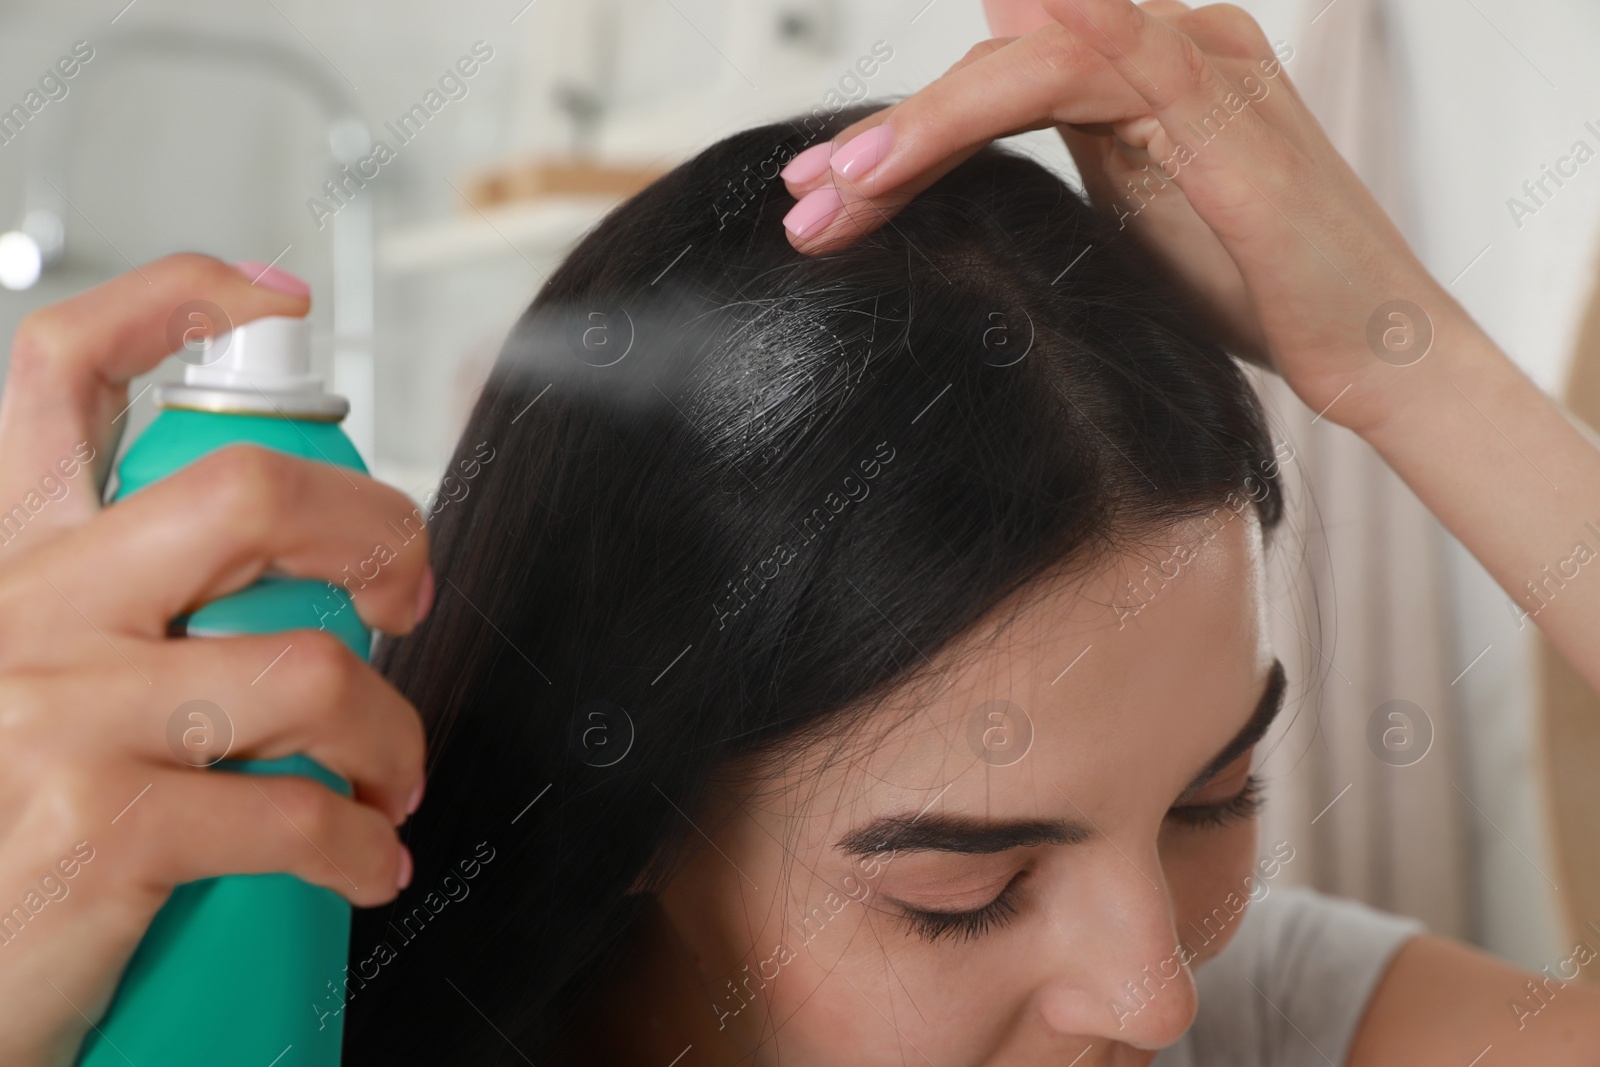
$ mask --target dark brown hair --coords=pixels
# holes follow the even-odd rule
[[[405,831],[416,860],[415,882],[394,904],[357,914],[346,1040],[350,1064],[541,1062],[555,1030],[640,914],[630,886],[664,877],[715,772],[735,758],[782,748],[807,732],[849,724],[845,712],[894,687],[1013,593],[1065,562],[1088,563],[1132,537],[1202,514],[1233,494],[1248,495],[1269,531],[1283,512],[1265,418],[1247,380],[1147,259],[1073,189],[1038,163],[989,146],[953,170],[872,235],[835,254],[806,258],[790,248],[780,221],[792,202],[775,171],[813,138],[795,122],[746,130],[708,148],[614,211],[567,257],[517,325],[460,441],[457,463],[490,453],[465,498],[441,512],[431,527],[439,602],[422,628],[381,648],[378,664],[425,715],[431,738],[427,800]],[[827,137],[881,104],[841,111],[818,136]],[[440,905],[444,878],[471,890]],[[372,978],[374,947],[391,949]]]

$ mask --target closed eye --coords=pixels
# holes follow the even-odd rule
[[[947,937],[957,941],[971,940],[1009,924],[1017,913],[1015,886],[1025,872],[1019,872],[992,901],[978,908],[956,911],[938,911],[914,908],[901,903],[902,918],[911,932],[929,942],[935,942]]]
[[[1243,788],[1232,797],[1218,802],[1177,806],[1168,810],[1167,818],[1185,827],[1199,829],[1216,828],[1251,819],[1258,815],[1264,805],[1263,782],[1255,774],[1247,775]]]
[[[1016,894],[1017,885],[1026,871],[1018,873],[992,901],[980,907],[958,911],[941,911],[916,908],[900,903],[901,917],[911,932],[932,944],[946,938],[956,941],[969,941],[1008,925],[1018,913]],[[1224,827],[1256,817],[1264,805],[1264,781],[1250,773],[1239,791],[1223,801],[1176,806],[1168,810],[1167,818],[1186,828],[1200,830]]]

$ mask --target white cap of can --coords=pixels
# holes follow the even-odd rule
[[[305,317],[273,316],[259,319],[233,328],[230,332],[207,340],[200,352],[185,355],[184,385],[197,387],[292,393],[317,392],[323,389],[322,379],[311,371],[310,322]]]
[[[157,386],[152,397],[158,406],[224,413],[241,413],[338,422],[349,412],[348,400],[325,389],[322,377],[312,373],[310,322],[304,317],[274,316],[254,320],[215,337],[201,334],[193,341],[186,337],[178,356],[186,363],[182,385],[171,383]]]

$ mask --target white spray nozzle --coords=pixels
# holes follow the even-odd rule
[[[273,316],[249,322],[211,340],[203,350],[188,350],[182,356],[188,364],[185,369],[184,385],[195,387],[276,393],[321,392],[322,378],[311,373],[310,323],[305,317]]]

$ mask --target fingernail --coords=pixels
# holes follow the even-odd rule
[[[797,237],[801,237],[827,224],[837,213],[842,205],[842,199],[836,188],[828,184],[803,196],[786,215],[783,221],[784,227]]]
[[[828,141],[813,146],[797,154],[780,172],[780,177],[787,182],[798,184],[804,184],[821,175],[829,169],[832,146]]]
[[[845,178],[856,180],[868,172],[887,156],[895,138],[889,123],[884,123],[855,137],[833,154],[830,160],[831,168]]]
[[[414,871],[413,859],[409,850],[404,843],[400,843],[401,852],[400,867],[397,879],[397,888],[403,890],[411,883]]]
[[[425,570],[422,580],[419,586],[415,611],[415,623],[419,624],[424,620],[431,609],[435,594],[435,583],[433,571],[430,564]]]
[[[417,810],[419,806],[424,792],[425,784],[425,778],[419,781],[412,791],[406,803],[406,813],[408,816],[414,814]]]
[[[301,297],[310,296],[310,286],[298,276],[275,266],[256,261],[241,261],[232,265],[256,285]]]

